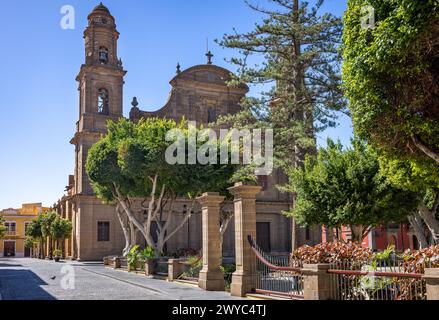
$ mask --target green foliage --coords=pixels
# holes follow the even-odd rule
[[[109,121],[108,126],[108,134],[91,148],[87,160],[86,168],[94,189],[98,197],[108,202],[116,202],[116,188],[124,197],[133,197],[146,198],[151,194],[153,177],[158,176],[157,194],[161,191],[163,185],[166,185],[166,193],[175,196],[186,196],[193,197],[207,190],[225,193],[227,188],[231,183],[231,179],[236,169],[234,165],[168,164],[165,159],[166,151],[173,142],[166,141],[165,137],[170,130],[177,129],[184,133],[183,142],[187,144],[188,134],[185,120],[178,124],[172,120],[149,118],[136,124],[124,119],[116,123]]]
[[[225,285],[225,287],[226,291],[230,291],[231,286],[232,278],[233,273],[236,271],[236,265],[234,264],[227,264],[220,266],[220,268],[224,275]]]
[[[30,236],[26,236],[25,239],[24,244],[25,248],[31,249],[33,248],[35,244],[35,240],[31,237]]]
[[[43,231],[42,233],[43,225],[43,215],[39,214],[37,218],[38,219],[33,220],[28,224],[26,232],[26,236],[29,237],[35,241],[40,241],[41,238],[43,238]]]
[[[187,261],[187,265],[190,266],[188,270],[182,273],[181,277],[186,278],[198,278],[200,272],[203,266],[203,260],[198,256],[190,256]]]
[[[72,228],[72,224],[69,220],[63,219],[58,216],[52,223],[50,226],[50,233],[53,239],[56,240],[63,240],[68,238],[71,236]]]
[[[130,249],[129,253],[127,255],[127,262],[130,268],[130,269],[134,270],[137,268],[137,264],[139,260],[139,245],[137,245]]]
[[[6,232],[6,228],[4,224],[4,220],[3,217],[0,217],[0,239],[4,237]]]
[[[239,57],[232,58],[230,62],[238,68],[238,75],[230,82],[231,86],[249,84],[255,92],[254,96],[246,98],[242,103],[245,109],[239,114],[221,118],[219,122],[230,124],[237,128],[274,128],[275,154],[275,167],[287,168],[303,163],[305,153],[315,151],[315,133],[336,125],[337,111],[344,110],[345,104],[341,88],[341,77],[340,72],[341,56],[338,48],[341,43],[342,27],[341,19],[329,13],[320,13],[323,0],[316,2],[315,7],[304,1],[273,0],[269,9],[246,1],[250,8],[263,16],[262,21],[256,23],[254,29],[245,33],[234,32],[224,36],[222,40],[218,41],[221,46],[239,51]],[[263,62],[257,63],[261,57]]]
[[[147,247],[141,251],[140,250],[139,256],[141,260],[146,261],[148,259],[153,259],[155,257],[154,250],[154,249],[148,246],[149,247]]]
[[[438,161],[432,160],[439,155],[439,108],[438,104],[439,88],[439,27],[439,2],[435,0],[414,1],[410,0],[349,0],[344,20],[344,55],[343,78],[356,132],[393,161],[393,159],[410,161],[407,165],[421,174],[417,177],[433,175],[438,176]],[[364,15],[364,8],[367,4],[375,7],[376,23],[374,28],[361,28],[361,19]]]
[[[61,251],[63,250],[57,249],[55,250],[53,250],[53,256],[56,257],[62,257],[63,252]]]
[[[52,237],[52,224],[57,220],[59,216],[58,215],[55,211],[51,211],[46,213],[41,216],[41,231],[43,238]]]
[[[305,167],[289,171],[290,183],[284,190],[297,193],[296,205],[293,211],[289,213],[295,216],[299,223],[306,225],[316,225],[321,224],[331,227],[351,226],[352,231],[354,226],[362,226],[362,231],[354,235],[354,241],[361,241],[368,227],[381,225],[390,222],[397,222],[404,221],[407,216],[413,212],[419,201],[415,193],[394,187],[380,172],[379,163],[376,154],[370,151],[363,142],[352,140],[353,149],[343,150],[341,143],[335,143],[329,139],[327,148],[320,149],[316,158],[311,156],[306,159]]]

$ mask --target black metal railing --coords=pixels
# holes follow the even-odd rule
[[[353,264],[351,261],[341,261],[336,263],[332,263],[328,273],[332,275],[331,284],[335,299],[340,300],[426,300],[426,285],[423,279],[423,274],[408,272],[404,266],[403,261],[396,261],[366,262]]]
[[[282,256],[265,253],[257,244],[251,236],[248,236],[248,240],[255,255],[257,272],[253,280],[254,292],[260,294],[275,296],[291,299],[303,299],[304,282],[301,273],[301,265],[291,267],[289,256]]]

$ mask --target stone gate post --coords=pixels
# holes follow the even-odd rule
[[[427,300],[439,300],[439,268],[427,268],[426,270],[425,268],[425,273],[423,278],[426,282],[426,288]]]
[[[219,193],[206,193],[197,199],[202,206],[202,234],[203,256],[203,267],[199,275],[199,287],[205,290],[212,291],[224,291],[225,287],[224,276],[220,268],[222,264],[222,252],[220,252],[221,245],[220,244],[220,204],[224,201],[225,197],[219,195]]]
[[[234,195],[235,229],[235,245],[236,271],[232,274],[231,295],[236,296],[243,297],[252,290],[253,280],[256,275],[256,261],[250,245],[248,241],[248,234],[256,240],[256,196],[261,190],[261,186],[253,186],[245,185],[238,183],[233,187],[228,190]]]

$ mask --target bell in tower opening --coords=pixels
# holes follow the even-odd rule
[[[102,64],[107,64],[108,62],[108,49],[104,47],[100,47],[99,52],[99,62]]]
[[[108,115],[109,111],[109,95],[107,90],[105,89],[101,89],[99,90],[98,103],[98,113]]]

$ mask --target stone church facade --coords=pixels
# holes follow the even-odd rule
[[[72,238],[66,241],[65,248],[66,257],[81,260],[99,260],[108,255],[120,255],[125,245],[125,239],[114,206],[103,204],[94,194],[85,167],[89,148],[106,134],[106,121],[111,120],[116,121],[123,117],[123,91],[125,71],[122,63],[117,54],[117,45],[119,36],[114,18],[106,7],[100,3],[88,17],[88,26],[84,32],[85,46],[85,60],[76,79],[79,85],[79,118],[76,124],[76,133],[71,142],[75,149],[75,168],[74,175],[70,176],[65,195],[59,202],[57,209],[62,216],[73,222]],[[240,109],[239,102],[249,92],[246,86],[231,88],[226,83],[232,74],[227,70],[212,64],[210,53],[207,64],[198,65],[182,71],[178,65],[176,76],[170,81],[171,91],[165,106],[156,112],[148,112],[140,110],[136,98],[133,102],[129,120],[136,121],[146,117],[163,117],[179,120],[183,117],[204,125],[215,121],[218,116],[237,113]],[[261,178],[263,190],[258,197],[257,202],[258,241],[268,251],[283,253],[290,251],[292,243],[292,229],[296,230],[296,241],[301,244],[319,242],[321,233],[317,230],[298,230],[292,226],[292,221],[280,213],[290,208],[291,202],[289,195],[280,193],[273,185],[284,182],[285,178],[280,172],[276,172],[271,176]],[[178,233],[168,242],[166,247],[168,254],[183,249],[201,249],[201,214],[194,214]],[[234,224],[230,223],[224,239],[224,257],[234,257]],[[185,207],[190,205],[186,199],[179,199],[177,207],[182,214],[174,219],[175,226],[182,220]]]

